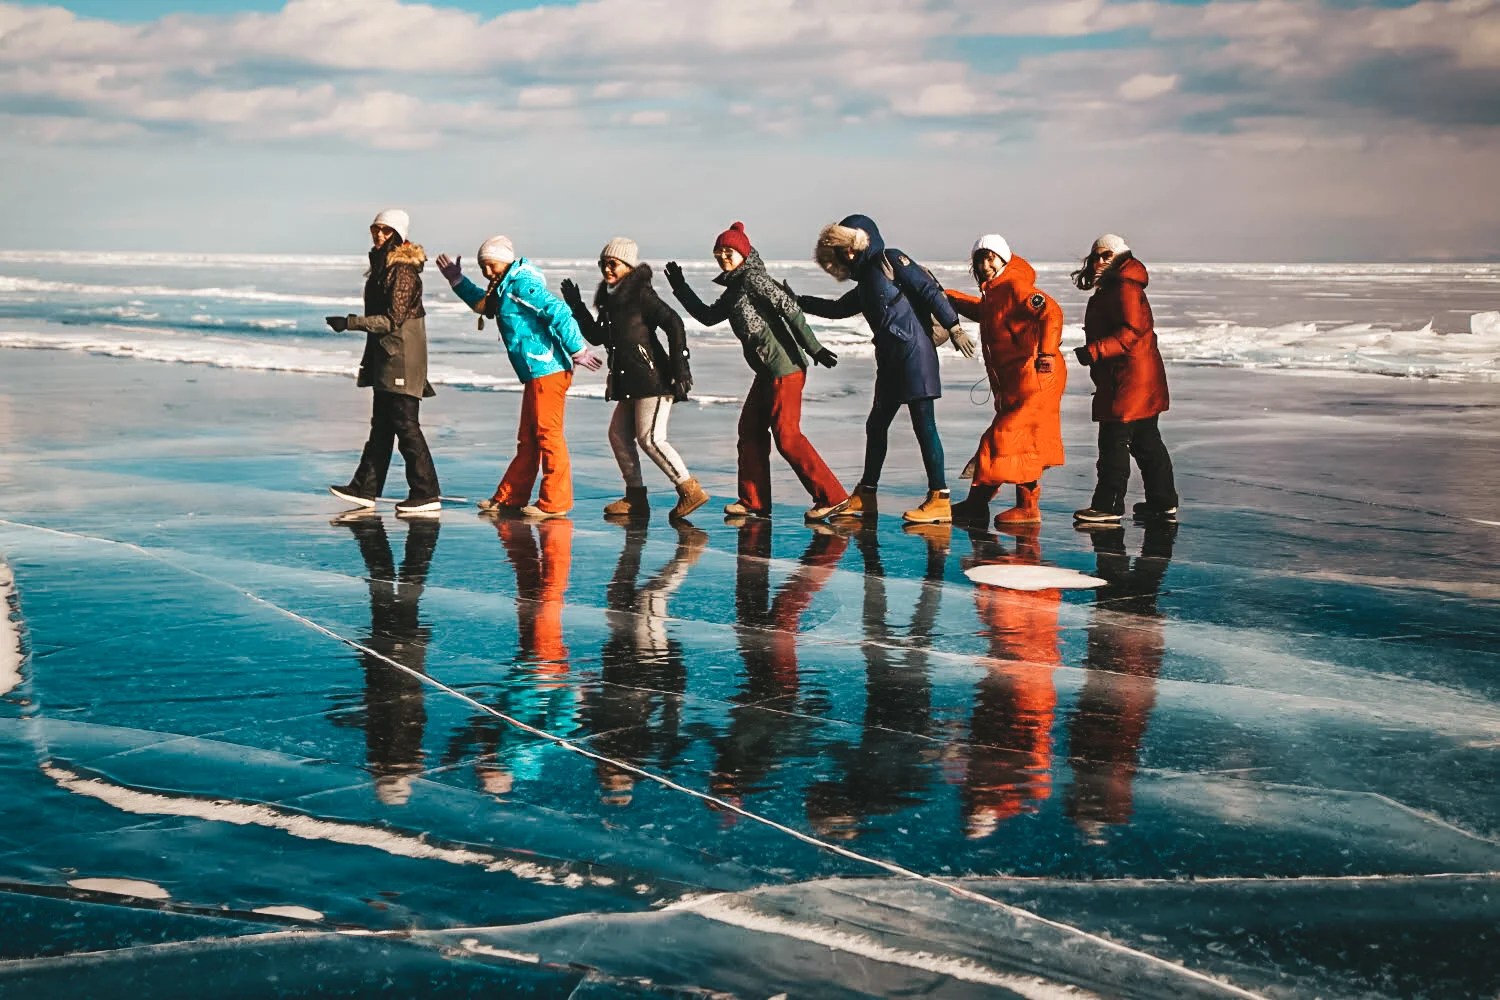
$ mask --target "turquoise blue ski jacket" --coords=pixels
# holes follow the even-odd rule
[[[585,349],[587,345],[569,307],[547,290],[543,274],[524,258],[519,258],[511,265],[496,289],[494,300],[484,305],[483,314],[495,320],[517,377],[524,382],[573,368],[572,355]],[[478,313],[486,291],[466,276],[453,286],[457,295]]]

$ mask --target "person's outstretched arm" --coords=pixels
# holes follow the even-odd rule
[[[768,280],[752,289],[752,293],[763,297],[767,305],[776,312],[785,317],[797,343],[816,363],[829,368],[835,367],[839,361],[835,353],[820,343],[805,316],[797,298],[782,284]]]
[[[463,274],[461,267],[462,257],[450,258],[445,254],[440,254],[436,260],[439,271],[448,282],[455,293],[475,312],[480,312],[487,291]]]
[[[905,293],[923,303],[942,327],[951,331],[959,325],[959,318],[942,287],[926,269],[912,261],[902,264],[898,254],[897,259],[889,261],[893,268],[896,282]]]
[[[807,295],[797,296],[796,303],[803,313],[826,319],[839,319],[850,318],[860,314],[859,292],[856,287],[836,300]]]
[[[679,265],[674,261],[669,261],[665,266],[664,270],[673,294],[684,308],[696,321],[705,326],[711,327],[728,320],[727,293],[720,296],[713,305],[706,305],[688,284]]]
[[[958,315],[973,322],[979,322],[981,317],[980,307],[983,302],[980,298],[953,290],[945,290],[945,297]]]
[[[561,284],[562,297],[569,308],[582,336],[592,345],[603,346],[603,328],[584,301],[578,285],[570,279],[564,279]]]

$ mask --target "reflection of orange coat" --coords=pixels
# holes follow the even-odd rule
[[[995,661],[978,685],[970,727],[971,755],[961,794],[968,836],[984,836],[1003,820],[1030,811],[1051,795],[1052,731],[1057,699],[1052,675],[1062,661],[1058,646],[1061,591],[1024,592],[982,585],[975,588],[976,605]],[[1015,554],[973,559],[970,565],[999,564],[1039,565],[1040,551],[1035,534],[1018,536]]]
[[[1046,468],[1064,464],[1060,411],[1067,375],[1061,348],[1063,316],[1057,302],[1035,288],[1036,272],[1025,259],[1015,255],[1000,274],[983,286],[981,299],[949,290],[947,296],[960,315],[980,323],[983,353],[997,414],[981,440],[972,464],[974,484],[986,486],[1035,482]],[[1039,354],[1051,355],[1052,373],[1039,373],[1035,365]]]
[[[571,566],[572,521],[565,519],[544,520],[534,525],[524,521],[502,518],[496,522],[497,530],[514,568],[517,581],[516,599],[521,659],[537,664],[539,671],[547,673],[565,672],[568,668],[568,650],[564,640],[562,620]]]

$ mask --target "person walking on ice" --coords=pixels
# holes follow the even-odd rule
[[[964,475],[973,479],[967,499],[953,505],[953,522],[970,526],[987,526],[989,505],[1003,484],[1016,483],[1016,506],[995,516],[995,528],[1040,523],[1040,478],[1044,470],[1065,463],[1060,411],[1067,375],[1060,352],[1064,317],[1058,304],[1035,287],[1036,271],[1025,259],[1013,254],[1007,241],[996,233],[982,236],[971,250],[971,270],[982,292],[979,298],[949,289],[946,296],[961,315],[980,324],[982,352],[996,413]]]
[[[960,328],[958,316],[931,274],[898,250],[887,248],[875,223],[863,215],[852,215],[821,230],[814,254],[820,266],[838,281],[854,280],[857,287],[836,301],[801,295],[797,304],[808,314],[831,319],[847,318],[863,313],[875,339],[876,375],[874,398],[866,423],[866,442],[863,475],[841,517],[876,517],[876,492],[887,452],[889,426],[903,405],[908,409],[924,461],[928,491],[923,504],[901,515],[911,523],[947,523],[951,518],[943,449],[936,425],[935,402],[942,394],[941,375],[931,326],[934,317],[965,358],[974,356],[973,340]]]
[[[421,272],[426,260],[422,246],[407,242],[410,226],[409,214],[397,208],[380,212],[369,226],[372,244],[363,296],[364,315],[330,316],[325,321],[334,332],[362,331],[367,334],[356,385],[374,389],[370,432],[355,473],[346,485],[328,487],[333,496],[361,508],[373,508],[383,491],[394,444],[399,443],[408,484],[408,496],[395,506],[397,514],[425,514],[440,510],[440,484],[419,420],[420,401],[436,394],[427,380],[427,345]]]
[[[1097,482],[1090,505],[1074,513],[1079,525],[1118,523],[1122,517],[1133,455],[1144,481],[1145,501],[1133,507],[1137,519],[1176,521],[1179,503],[1170,456],[1159,432],[1158,419],[1170,404],[1166,375],[1145,290],[1149,280],[1147,270],[1120,236],[1108,233],[1096,240],[1088,257],[1072,277],[1079,290],[1094,290],[1087,306],[1084,324],[1086,343],[1075,351],[1078,361],[1089,368],[1095,388],[1092,417],[1099,424]]]
[[[603,507],[605,517],[646,518],[651,513],[637,448],[638,444],[676,487],[679,498],[670,515],[673,520],[685,518],[710,500],[666,436],[673,403],[687,400],[692,384],[687,343],[681,317],[661,300],[653,287],[651,266],[640,262],[637,243],[625,237],[615,237],[602,249],[598,261],[602,279],[593,298],[598,318],[586,306],[576,282],[563,280],[561,290],[585,339],[607,350],[606,400],[617,401],[607,434],[626,486],[624,497]],[[656,332],[665,330],[668,347],[664,349]]]
[[[498,235],[484,242],[477,255],[489,287],[483,289],[462,274],[460,258],[437,257],[437,265],[457,295],[482,317],[495,320],[513,368],[524,387],[515,455],[492,497],[477,504],[482,512],[522,515],[540,519],[564,517],[573,505],[571,466],[564,433],[564,410],[575,364],[593,372],[602,364],[588,348],[568,307],[546,289],[544,276],[524,258],[518,258],[509,238]],[[531,492],[540,469],[542,481],[535,505],[531,503]]]
[[[837,364],[837,356],[818,341],[790,292],[770,277],[758,253],[753,248],[741,223],[737,222],[717,238],[713,251],[722,273],[714,280],[727,290],[709,307],[689,286],[678,263],[671,261],[664,268],[675,297],[698,322],[710,327],[728,320],[756,377],[743,403],[738,428],[739,499],[723,508],[728,516],[771,516],[770,448],[773,441],[814,501],[804,516],[809,521],[822,521],[844,509],[848,494],[799,427],[808,358],[830,369]]]

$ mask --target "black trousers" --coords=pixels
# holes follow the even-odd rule
[[[399,442],[399,449],[404,461],[410,496],[414,498],[436,498],[441,492],[433,461],[419,423],[420,400],[412,396],[375,390],[369,438],[364,447],[359,466],[350,484],[358,495],[378,498],[383,492],[394,445]]]
[[[1098,441],[1097,483],[1090,506],[1096,510],[1123,514],[1125,497],[1130,477],[1130,460],[1132,455],[1141,472],[1147,503],[1154,508],[1163,509],[1176,507],[1180,501],[1175,488],[1172,461],[1160,434],[1157,416],[1142,420],[1129,422],[1108,421],[1099,423]]]

